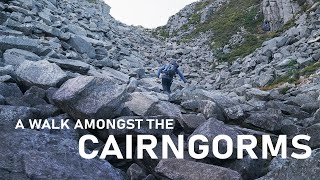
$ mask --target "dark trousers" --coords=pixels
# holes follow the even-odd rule
[[[170,90],[172,83],[172,79],[164,78],[162,78],[162,85],[164,93],[166,93],[171,94],[171,90]]]

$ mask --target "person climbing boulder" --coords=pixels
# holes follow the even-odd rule
[[[171,62],[160,67],[157,74],[157,77],[162,79],[162,81],[163,91],[167,94],[171,94],[171,86],[174,78],[176,74],[178,74],[183,82],[186,83],[187,83],[187,81],[185,77],[184,77],[182,73],[179,69],[178,70],[179,66],[176,61],[177,60],[172,60]]]

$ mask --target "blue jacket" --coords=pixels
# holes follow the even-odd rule
[[[186,83],[187,81],[180,70],[177,68],[176,69],[176,74],[178,74],[183,82]],[[164,69],[165,69],[166,65],[163,65],[163,66],[159,68],[157,75],[158,79],[160,76],[160,75]],[[164,74],[162,78],[165,78],[173,80],[173,78],[168,76]]]

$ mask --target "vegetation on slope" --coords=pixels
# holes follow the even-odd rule
[[[202,9],[203,9],[215,0],[199,1],[195,6],[195,13],[189,17],[189,22],[180,28],[178,31],[187,31],[191,25],[196,28],[188,35],[183,37],[182,41],[186,42],[195,38],[201,33],[210,31],[214,34],[208,42],[219,60],[222,61],[227,61],[231,62],[235,60],[239,57],[243,57],[251,53],[256,49],[261,46],[263,42],[276,36],[294,25],[293,21],[288,22],[283,28],[277,32],[272,32],[266,33],[261,30],[261,26],[264,20],[263,14],[261,10],[261,4],[262,0],[232,0],[227,4],[222,5],[222,7],[210,16],[206,22],[200,23]],[[239,31],[244,38],[244,42],[242,44],[232,47],[230,53],[223,53],[222,48],[227,45],[232,35],[237,34]],[[164,27],[158,28],[158,34],[164,38],[168,38],[169,34]],[[174,36],[177,33],[173,33]]]
[[[309,76],[313,74],[318,70],[320,69],[320,62],[316,62],[312,64],[301,69],[298,69],[297,65],[295,61],[291,61],[293,62],[288,65],[289,70],[288,71],[285,75],[274,78],[276,79],[268,85],[264,87],[263,87],[260,89],[267,90],[273,89],[282,85],[287,82],[290,83],[295,84],[299,83],[300,78],[303,77],[307,78]]]
[[[280,32],[275,32],[265,33],[261,30],[261,26],[264,20],[264,18],[260,8],[261,0],[244,0],[240,1],[236,0],[231,0],[229,4],[225,5],[211,16],[208,21],[204,23],[200,23],[200,20],[196,21],[192,19],[198,19],[192,17],[189,23],[195,25],[196,29],[188,36],[187,35],[186,40],[189,40],[195,37],[202,32],[211,31],[215,34],[209,42],[212,48],[220,61],[233,61],[239,57],[243,57],[253,52],[257,48],[261,46],[263,42],[271,38],[276,36]],[[240,32],[243,34],[244,40],[242,44],[232,48],[230,52],[226,54],[223,53],[221,49],[225,46],[233,35],[241,31],[241,29],[246,32]],[[211,1],[206,1],[201,3],[197,6],[202,8],[206,3]],[[286,29],[292,26],[292,22],[289,22],[285,28]],[[194,17],[198,17],[195,14]]]

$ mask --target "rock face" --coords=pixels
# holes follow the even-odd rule
[[[68,80],[65,84],[63,84],[57,92],[53,95],[53,101],[63,110],[76,119],[82,119],[89,118],[96,119],[100,118],[105,119],[114,117],[120,114],[123,106],[125,90],[125,86],[116,84],[112,80],[94,77],[86,76],[80,76],[73,79]]]
[[[265,19],[269,21],[270,22],[271,30],[274,31],[278,30],[280,28],[289,21],[293,19],[296,12],[297,12],[301,9],[297,1],[283,0],[263,0],[263,11]]]
[[[34,62],[30,61],[24,61],[18,68],[16,72],[19,79],[25,86],[30,86],[35,85],[43,88],[56,87],[62,83],[67,78],[67,74],[63,71],[62,71],[60,67],[55,64],[50,63],[47,61],[43,60],[41,61]]]
[[[174,179],[188,180],[189,179],[197,179],[200,177],[205,180],[210,180],[214,179],[218,180],[231,179],[237,180],[238,179],[240,180],[241,178],[240,174],[235,171],[217,166],[200,163],[184,160],[169,159],[167,160],[161,160],[156,168],[156,172],[160,173],[162,175],[167,178]]]

